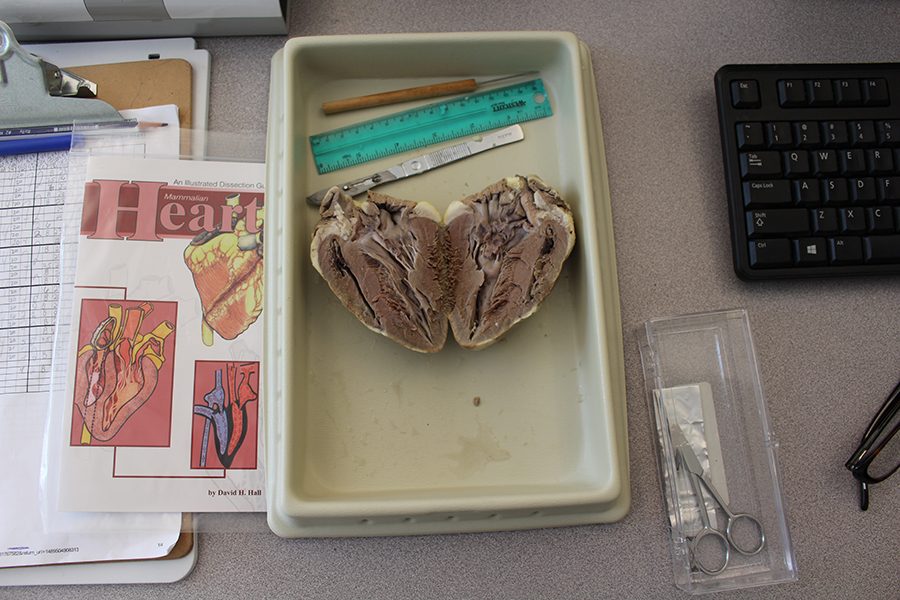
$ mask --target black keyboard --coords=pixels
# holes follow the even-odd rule
[[[826,64],[818,65],[727,65],[716,72],[715,83],[729,205],[734,266],[739,278],[748,279],[900,274],[900,64]]]

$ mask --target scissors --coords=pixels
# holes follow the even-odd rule
[[[745,513],[733,513],[714,486],[704,474],[704,469],[679,426],[675,425],[670,427],[676,457],[688,472],[692,491],[697,500],[702,526],[701,530],[690,539],[690,553],[692,566],[709,575],[715,575],[722,572],[728,565],[732,548],[740,554],[747,556],[755,555],[763,549],[766,539],[762,524],[756,517]],[[725,533],[711,526],[701,487],[702,482],[726,515]],[[751,547],[740,546],[733,537],[734,526],[740,521],[752,526],[758,535],[758,542]],[[704,563],[698,552],[698,548],[702,540],[708,538],[714,538],[722,550],[720,560],[715,564]]]

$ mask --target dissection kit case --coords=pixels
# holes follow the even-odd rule
[[[671,552],[676,586],[693,594],[772,584],[798,578],[782,497],[776,458],[778,444],[770,427],[746,311],[734,310],[650,320],[645,325],[641,351],[647,397],[656,432],[659,475],[667,508],[671,539]],[[709,488],[714,488],[732,513],[752,516],[733,518],[733,531],[728,529],[729,518]],[[687,463],[699,463],[705,482],[691,480]],[[700,543],[704,515],[708,517],[710,529],[718,530]],[[703,506],[699,505],[697,495],[703,496]],[[736,548],[726,536],[734,536]],[[759,537],[759,526],[765,537]]]
[[[268,408],[268,514],[270,527],[281,536],[363,536],[499,530],[609,522],[623,518],[630,506],[622,340],[607,178],[594,78],[588,51],[573,35],[560,32],[488,33],[293,38],[273,59],[268,134],[266,321],[264,391]],[[441,213],[449,204],[512,174],[536,174],[560,192],[574,210],[578,238],[555,289],[535,315],[514,327],[502,341],[482,351],[467,351],[450,342],[439,354],[417,354],[369,331],[346,310],[309,263],[309,244],[319,213],[304,198],[317,190],[379,170],[404,160],[402,154],[319,176],[309,150],[308,136],[407,108],[392,106],[326,117],[319,108],[322,101],[462,77],[494,77],[537,69],[546,86],[555,115],[522,124],[525,140],[377,190],[404,199],[430,201]]]

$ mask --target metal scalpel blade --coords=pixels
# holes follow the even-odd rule
[[[420,174],[488,150],[523,140],[525,136],[520,125],[513,125],[484,135],[479,138],[447,147],[407,160],[400,164],[360,179],[338,185],[340,189],[350,196],[357,196],[379,185]],[[307,197],[307,202],[318,207],[330,188],[325,188]]]

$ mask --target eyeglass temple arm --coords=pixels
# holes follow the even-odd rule
[[[868,449],[864,450],[867,440],[882,423],[889,421],[892,417],[893,412],[900,410],[900,404],[896,404],[900,398],[900,382],[898,382],[870,423],[864,435],[861,444],[854,454],[845,465],[852,472],[857,479],[859,486],[859,497],[860,507],[862,511],[867,511],[869,504],[869,496],[868,483],[857,477],[856,469],[854,467],[861,457],[861,455],[866,453]],[[889,437],[896,433],[897,427],[895,430]]]
[[[900,381],[898,383],[873,418],[868,427],[863,437],[864,439],[870,436],[878,427],[882,422],[890,420],[890,413],[900,409],[900,404],[896,405],[894,404],[900,397]]]

